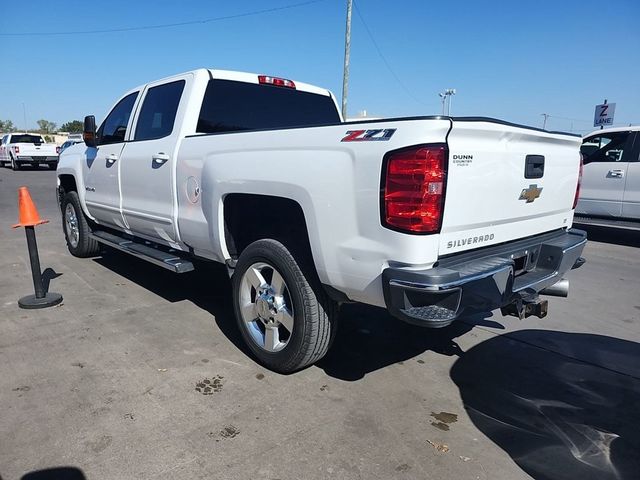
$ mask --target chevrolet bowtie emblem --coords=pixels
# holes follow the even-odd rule
[[[526,203],[532,203],[535,199],[539,198],[543,189],[542,187],[538,188],[536,183],[530,186],[526,189],[523,189],[520,195],[519,200],[526,200]]]

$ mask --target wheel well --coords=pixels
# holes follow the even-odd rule
[[[75,179],[72,175],[64,174],[59,176],[60,183],[60,187],[58,191],[58,199],[59,205],[62,205],[62,200],[66,192],[75,191],[77,192],[77,187]]]
[[[265,238],[275,239],[284,244],[299,261],[306,259],[311,260],[312,256],[305,218],[301,206],[294,200],[274,196],[247,194],[228,194],[224,200],[224,221],[226,246],[233,259],[237,259],[240,254],[248,245],[257,240]]]
[[[77,191],[77,187],[75,179],[72,175],[66,174],[64,174],[59,176],[60,182],[60,187],[66,192],[73,191]]]

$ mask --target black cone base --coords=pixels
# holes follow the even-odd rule
[[[61,294],[49,292],[42,298],[38,298],[34,295],[30,295],[23,297],[18,300],[19,307],[25,309],[37,309],[49,307],[56,305],[62,302],[63,298]]]

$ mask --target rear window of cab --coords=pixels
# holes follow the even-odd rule
[[[315,94],[290,88],[218,79],[209,80],[201,109],[197,129],[197,133],[214,133],[326,125],[340,123],[340,118],[333,99],[328,95]]]

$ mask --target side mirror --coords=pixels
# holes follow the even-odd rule
[[[96,127],[95,120],[95,116],[89,115],[84,118],[83,140],[87,146],[95,148],[97,145]]]

